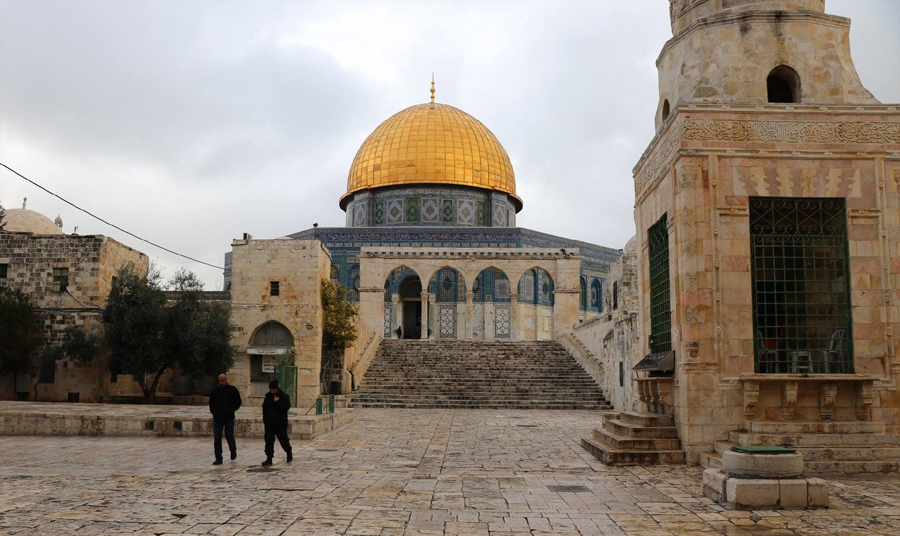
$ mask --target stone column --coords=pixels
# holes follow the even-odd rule
[[[519,322],[518,299],[518,294],[514,291],[510,296],[510,340],[519,340],[520,336]]]
[[[424,338],[432,339],[438,337],[440,316],[436,302],[436,294],[429,294],[428,301],[428,321],[425,336]]]
[[[465,333],[464,337],[467,341],[473,339],[473,324],[474,302],[474,292],[470,291],[466,291],[465,314]]]
[[[428,323],[429,319],[428,310],[430,302],[428,290],[423,290],[420,295],[421,297],[421,310],[420,333],[420,339],[428,339]]]
[[[391,294],[392,310],[391,338],[398,338],[396,329],[402,326],[402,308],[399,304],[400,300],[399,294],[395,293]]]

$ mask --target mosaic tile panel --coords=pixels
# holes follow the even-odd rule
[[[476,224],[482,226],[486,226],[488,222],[487,218],[486,203],[479,201],[476,204]]]
[[[439,223],[441,220],[441,216],[439,208],[439,200],[436,198],[423,198],[421,208],[421,221],[424,223]]]
[[[441,306],[439,310],[439,334],[440,338],[456,338],[456,305],[452,306]]]
[[[450,199],[443,199],[442,201],[441,222],[446,223],[453,223],[455,220],[455,216],[456,214],[454,204],[454,200]]]
[[[387,200],[387,224],[399,224],[403,223],[403,200],[398,199]]]
[[[383,201],[379,201],[374,203],[374,224],[379,225],[385,223],[385,210]]]
[[[384,303],[384,332],[383,334],[384,338],[390,338],[392,334],[392,303]]]
[[[496,306],[495,313],[495,336],[498,338],[510,338],[511,328],[511,315],[510,306]]]
[[[493,222],[493,226],[506,226],[507,222],[507,214],[508,212],[505,206],[499,205],[494,207]]]
[[[354,213],[353,222],[354,226],[365,226],[368,224],[367,219],[367,215],[366,206],[362,203],[354,207]]]
[[[474,225],[476,221],[476,215],[475,202],[471,200],[461,200],[458,202],[457,221],[458,224],[467,225]]]
[[[405,219],[406,223],[416,223],[420,221],[420,199],[415,197],[409,197],[405,199]]]

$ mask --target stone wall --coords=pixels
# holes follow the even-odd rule
[[[595,378],[603,388],[607,400],[619,411],[645,411],[637,397],[634,382],[636,375],[632,368],[647,352],[642,350],[640,334],[637,312],[638,308],[636,261],[636,239],[632,238],[627,244],[621,257],[610,266],[610,270],[603,293],[604,312],[598,317],[576,325],[572,334],[590,353],[599,365],[603,375]],[[614,292],[618,293],[617,298],[612,297]]]
[[[8,265],[8,286],[22,290],[30,295],[43,316],[42,342],[51,345],[61,344],[63,330],[71,326],[79,326],[102,338],[102,313],[116,270],[131,262],[139,272],[148,270],[149,262],[147,255],[103,235],[36,235],[29,233],[0,232],[0,263]],[[102,355],[91,364],[82,366],[75,362],[63,361],[58,363],[53,383],[43,383],[31,388],[31,397],[41,401],[64,401],[77,399],[82,402],[96,402],[103,396],[111,393],[133,395],[141,394],[139,386],[128,377],[128,381],[112,384],[105,366],[106,358]],[[53,292],[53,269],[68,268],[68,286],[64,292]],[[0,398],[11,399],[16,393],[5,389],[0,392]]]

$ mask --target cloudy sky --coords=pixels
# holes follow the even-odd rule
[[[620,249],[634,232],[632,168],[653,136],[657,94],[656,57],[670,34],[667,0],[518,1],[378,1],[0,0],[0,161],[67,200],[138,236],[219,267],[232,239],[247,231],[257,238],[275,238],[313,226],[344,226],[344,214],[338,206],[352,159],[363,140],[381,122],[399,110],[428,100],[431,75],[435,75],[438,102],[454,105],[479,119],[498,137],[512,159],[524,208],[518,215],[519,226]],[[900,103],[900,0],[827,0],[826,12],[852,18],[851,46],[863,84],[882,102]],[[221,271],[171,255],[89,217],[0,167],[0,203],[17,209],[28,196],[28,208],[64,220],[66,232],[107,235],[148,254],[169,275],[183,265],[200,275],[210,290],[222,287]]]

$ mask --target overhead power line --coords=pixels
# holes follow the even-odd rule
[[[0,165],[26,181],[73,207],[106,224],[135,238],[159,249],[186,259],[211,267],[224,270],[223,267],[214,265],[177,252],[150,241],[132,233],[78,206],[21,174],[1,162]]]

